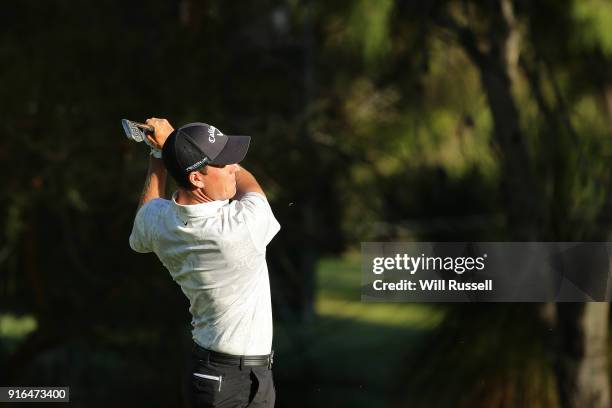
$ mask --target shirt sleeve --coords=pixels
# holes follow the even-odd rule
[[[129,243],[132,250],[141,253],[147,253],[152,252],[151,241],[151,235],[150,228],[151,224],[150,220],[151,216],[152,201],[149,201],[142,206],[138,211],[135,218],[131,234],[129,238]]]
[[[280,225],[274,216],[271,208],[267,200],[261,193],[251,192],[245,194],[239,201],[239,209],[248,228],[255,247],[259,250],[264,250],[273,238],[280,230]]]

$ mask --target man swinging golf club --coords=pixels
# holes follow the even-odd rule
[[[193,407],[274,407],[275,395],[272,374],[272,319],[269,280],[265,254],[267,245],[280,229],[262,189],[251,173],[237,165],[247,154],[250,136],[226,136],[214,127],[203,123],[191,123],[174,130],[166,119],[151,118],[145,122],[155,131],[145,135],[152,150],[147,177],[129,242],[132,249],[141,253],[154,252],[189,299],[194,342],[189,383],[189,397]],[[166,171],[175,179],[178,189],[169,200],[164,198]]]

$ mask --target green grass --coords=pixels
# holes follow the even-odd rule
[[[315,309],[318,316],[336,319],[347,319],[355,323],[364,323],[415,330],[424,330],[432,328],[441,321],[442,315],[439,311],[428,305],[413,303],[362,303],[360,299],[361,295],[361,269],[359,253],[351,253],[342,258],[331,258],[323,259],[319,264],[317,272],[317,292]]]
[[[317,273],[316,317],[313,322],[306,324],[279,324],[275,326],[275,347],[281,360],[276,371],[280,389],[287,392],[294,391],[304,396],[303,400],[291,406],[300,407],[314,406],[355,407],[382,407],[391,405],[391,400],[397,392],[393,387],[397,375],[404,372],[404,356],[425,334],[442,320],[443,314],[432,306],[420,304],[386,303],[361,303],[361,280],[360,261],[358,252],[339,259],[325,259],[320,262]]]
[[[26,336],[37,328],[37,322],[34,317],[28,315],[22,316],[16,316],[12,314],[0,314],[0,356],[9,354],[15,350],[18,345]]]
[[[37,328],[37,321],[31,316],[23,316],[19,317],[9,314],[0,315],[0,337],[8,338],[17,340],[24,337]]]

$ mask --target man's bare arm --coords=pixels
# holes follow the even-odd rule
[[[163,161],[152,156],[150,156],[147,175],[139,203],[138,208],[139,209],[147,202],[156,198],[165,198],[165,190],[167,174]]]
[[[262,194],[265,198],[265,193],[253,175],[247,170],[242,167],[236,172],[236,194],[232,199],[238,200],[242,198],[246,193],[252,192],[256,192]]]
[[[139,203],[138,210],[147,202],[156,198],[165,198],[165,192],[167,173],[163,161],[152,156],[150,156],[147,175]],[[146,124],[153,126],[155,130],[154,135],[146,135],[149,140],[157,149],[161,150],[167,138],[174,129],[166,119],[151,118],[146,120]]]

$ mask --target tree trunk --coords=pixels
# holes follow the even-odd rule
[[[557,360],[555,365],[560,403],[563,408],[580,408],[584,407],[597,408],[610,407],[610,397],[608,380],[607,357],[607,340],[609,303],[578,303],[558,304],[558,347]]]
[[[480,42],[475,33],[467,27],[462,27],[455,23],[450,23],[458,35],[460,43],[479,71],[482,86],[487,98],[494,125],[493,137],[501,167],[501,182],[507,222],[511,227],[512,239],[526,241],[537,240],[538,225],[543,218],[543,198],[533,168],[533,162],[530,158],[525,138],[521,129],[519,112],[512,93],[512,80],[517,78],[518,66],[518,56],[520,49],[520,33],[514,15],[511,0],[500,0],[494,3],[489,31],[486,40],[488,46],[486,51],[481,50]]]

